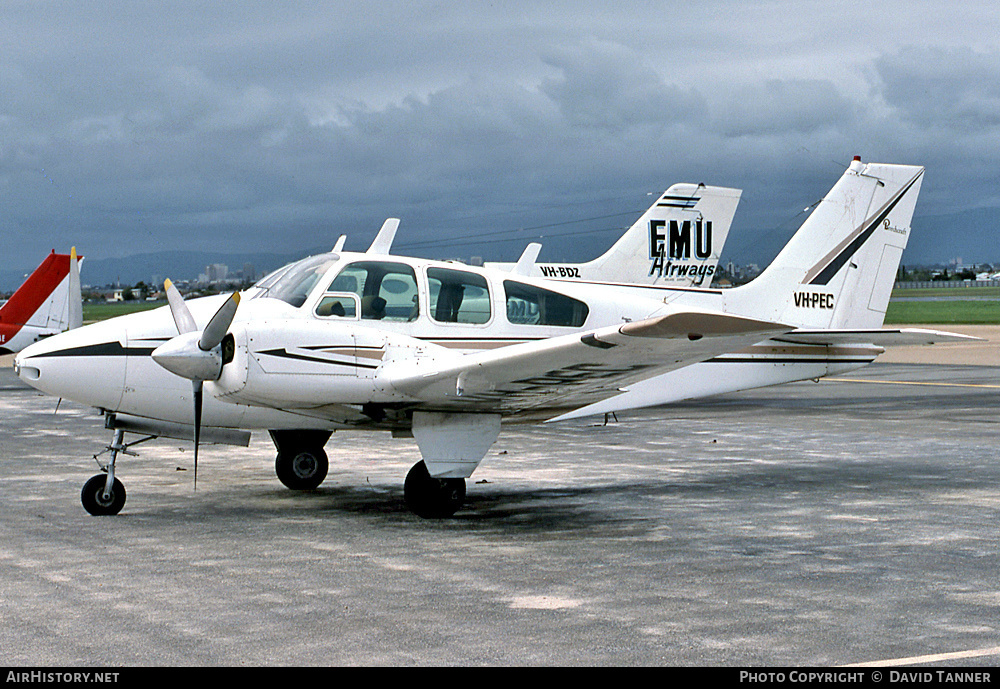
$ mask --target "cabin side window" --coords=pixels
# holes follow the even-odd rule
[[[585,303],[567,296],[531,285],[509,281],[504,281],[507,317],[511,324],[553,326],[582,327],[587,318],[590,309]]]
[[[357,320],[359,310],[358,306],[359,302],[358,295],[351,293],[345,293],[327,292],[322,297],[316,307],[315,312],[318,317],[335,317],[353,319]]]
[[[399,263],[379,261],[361,261],[346,266],[325,290],[329,293],[351,293],[357,296],[362,319],[406,322],[415,320],[419,314],[417,284],[413,269],[408,265]]]
[[[430,316],[433,320],[444,323],[479,324],[487,323],[491,317],[490,296],[486,279],[480,275],[465,271],[443,268],[427,268]]]

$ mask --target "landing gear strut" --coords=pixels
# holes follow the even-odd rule
[[[409,509],[422,518],[449,518],[463,505],[466,494],[466,482],[464,478],[437,478],[430,476],[425,463],[421,461],[413,466],[407,475],[404,485],[404,499]]]

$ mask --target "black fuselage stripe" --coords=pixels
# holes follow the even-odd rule
[[[267,355],[282,358],[312,362],[335,366],[354,368],[377,369],[377,365],[364,364],[359,362],[350,363],[292,353],[284,349],[275,349],[256,352],[254,353],[258,355]]]
[[[109,342],[97,344],[74,347],[37,354],[37,358],[54,357],[112,357],[135,356],[149,356],[155,348],[145,347],[123,347],[120,342]]]

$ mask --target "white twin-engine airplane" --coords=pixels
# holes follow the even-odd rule
[[[44,338],[82,325],[82,300],[79,269],[82,258],[78,258],[74,247],[69,254],[50,253],[0,309],[0,354],[15,353]]]
[[[125,490],[115,475],[115,460],[127,447],[124,432],[144,435],[133,444],[158,436],[195,439],[195,468],[200,440],[247,445],[251,430],[268,430],[277,448],[276,470],[280,480],[292,489],[314,489],[329,470],[324,447],[335,429],[385,430],[415,440],[422,457],[405,478],[404,495],[410,510],[424,517],[449,517],[464,503],[466,483],[506,423],[563,420],[839,373],[870,364],[888,343],[926,343],[963,337],[919,329],[881,330],[895,272],[906,243],[923,172],[921,167],[863,163],[857,158],[764,273],[748,285],[727,289],[612,284],[527,277],[528,257],[512,273],[388,254],[398,221],[388,220],[367,253],[335,252],[303,259],[244,293],[185,301],[168,281],[169,307],[106,321],[46,339],[21,352],[14,365],[21,378],[41,391],[103,409],[108,427],[115,430],[108,464],[83,487],[83,505],[93,514],[116,514],[125,503]]]

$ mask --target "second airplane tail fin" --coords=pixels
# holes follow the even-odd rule
[[[711,283],[741,195],[741,190],[722,187],[710,187],[703,184],[676,184],[658,196],[653,204],[602,256],[585,263],[539,263],[534,260],[538,254],[538,248],[533,248],[516,263],[487,263],[486,266],[503,270],[516,270],[517,274],[556,279],[614,283],[663,285],[677,287],[708,287]]]
[[[913,166],[865,163],[856,157],[844,174],[765,271],[749,284],[724,292],[726,308],[738,313],[808,329],[857,329],[881,327],[898,267],[909,236],[911,222],[924,171],[923,167]]]
[[[605,254],[580,266],[580,276],[585,279],[606,282],[708,287],[711,283],[741,195],[741,190],[700,184],[675,184],[658,197],[656,201]]]
[[[71,254],[50,253],[2,307],[2,321],[6,323],[57,331],[79,326],[82,322],[82,316],[79,271],[79,260],[74,249]]]

